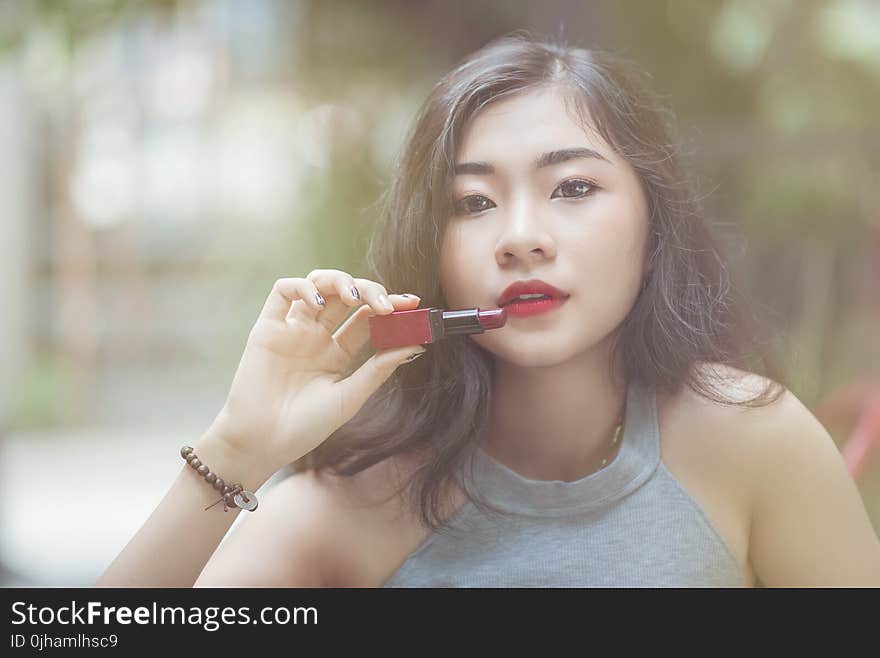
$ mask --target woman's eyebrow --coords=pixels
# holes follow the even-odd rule
[[[535,159],[533,166],[536,170],[544,167],[551,166],[574,159],[588,158],[601,160],[613,165],[607,158],[597,151],[584,147],[570,147],[547,152]],[[454,176],[463,175],[490,175],[495,173],[495,168],[492,164],[483,161],[456,163],[453,170]]]

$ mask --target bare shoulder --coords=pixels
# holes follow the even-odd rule
[[[323,516],[328,520],[328,534],[324,544],[324,570],[327,586],[336,587],[368,584],[377,559],[394,551],[401,542],[405,545],[418,540],[418,525],[403,495],[404,489],[417,464],[416,458],[408,455],[393,455],[351,476],[332,473],[329,469],[309,472],[309,479]]]
[[[325,562],[328,566],[328,587],[379,587],[412,552],[425,541],[430,531],[422,523],[419,512],[411,503],[409,486],[422,462],[417,454],[396,454],[352,476],[339,476],[324,472],[317,477],[324,496],[335,520],[333,532],[335,538],[325,557]],[[447,517],[460,508],[467,500],[465,493],[454,483],[442,492],[441,516]]]
[[[685,385],[676,395],[658,395],[658,411],[660,418],[664,457],[668,456],[670,462],[680,465],[680,471],[709,473],[719,486],[726,485],[727,492],[740,498],[742,514],[748,514],[760,467],[764,446],[761,445],[768,426],[782,423],[796,406],[809,414],[791,392],[786,389],[779,400],[769,404],[752,406],[740,404],[757,396],[772,382],[761,375],[718,363],[707,362],[699,364],[700,374],[708,380],[708,387],[728,403],[715,401]]]
[[[714,400],[686,385],[674,396],[658,396],[658,404],[663,406],[669,413],[686,415],[690,422],[710,423],[715,436],[718,430],[726,429],[731,431],[720,433],[724,437],[738,436],[737,429],[747,428],[749,423],[762,423],[798,405],[803,406],[788,389],[784,389],[779,399],[772,402],[751,405],[744,404],[766,390],[773,382],[764,376],[723,364],[706,362],[697,366],[702,380],[710,391],[725,401]]]
[[[728,472],[736,471],[748,486],[749,500],[748,556],[753,571],[762,584],[769,587],[874,586],[880,582],[880,544],[858,489],[834,440],[813,413],[793,392],[786,388],[774,402],[757,406],[729,406],[701,400],[697,404],[703,411],[699,419],[712,425],[711,442],[728,465]],[[770,382],[755,374],[724,368],[725,394],[735,397],[751,398]]]
[[[738,477],[749,476],[750,498],[766,477],[768,460],[777,463],[804,441],[806,436],[821,437],[827,448],[836,448],[818,420],[796,395],[786,387],[775,401],[757,405],[725,404],[711,400],[685,386],[680,394],[667,402],[670,417],[692,427],[701,426],[700,436],[728,469],[734,470]],[[731,402],[741,403],[751,399],[764,390],[772,382],[761,375],[718,363],[705,363],[700,366],[703,374],[709,377],[710,386]]]
[[[663,458],[704,507],[735,552],[748,582],[758,580],[766,586],[790,583],[876,582],[878,566],[877,543],[854,483],[832,438],[807,406],[786,387],[765,402],[745,405],[776,383],[758,374],[715,363],[700,365],[710,390],[727,402],[718,402],[686,386],[676,395],[658,397]],[[841,558],[833,538],[848,549],[849,558]]]

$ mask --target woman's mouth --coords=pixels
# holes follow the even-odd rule
[[[518,299],[505,304],[504,307],[509,315],[515,317],[525,317],[550,312],[560,307],[567,301],[568,297],[553,298],[547,297],[542,298],[526,299]]]

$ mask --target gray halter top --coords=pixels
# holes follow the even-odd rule
[[[661,460],[655,391],[632,382],[627,389],[624,429],[617,455],[605,468],[572,482],[527,479],[477,448],[471,470],[465,467],[457,474],[461,485],[477,491],[494,506],[510,514],[509,518],[485,513],[469,501],[463,504],[440,531],[435,531],[399,566],[383,587],[738,587],[744,583],[738,561],[701,506],[666,468]]]

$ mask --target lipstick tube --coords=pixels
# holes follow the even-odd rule
[[[503,308],[482,309],[474,308],[447,310],[434,307],[429,308],[398,311],[385,315],[369,316],[369,324],[371,344],[376,351],[390,348],[431,343],[453,335],[477,334],[504,326],[507,319],[507,311]]]

